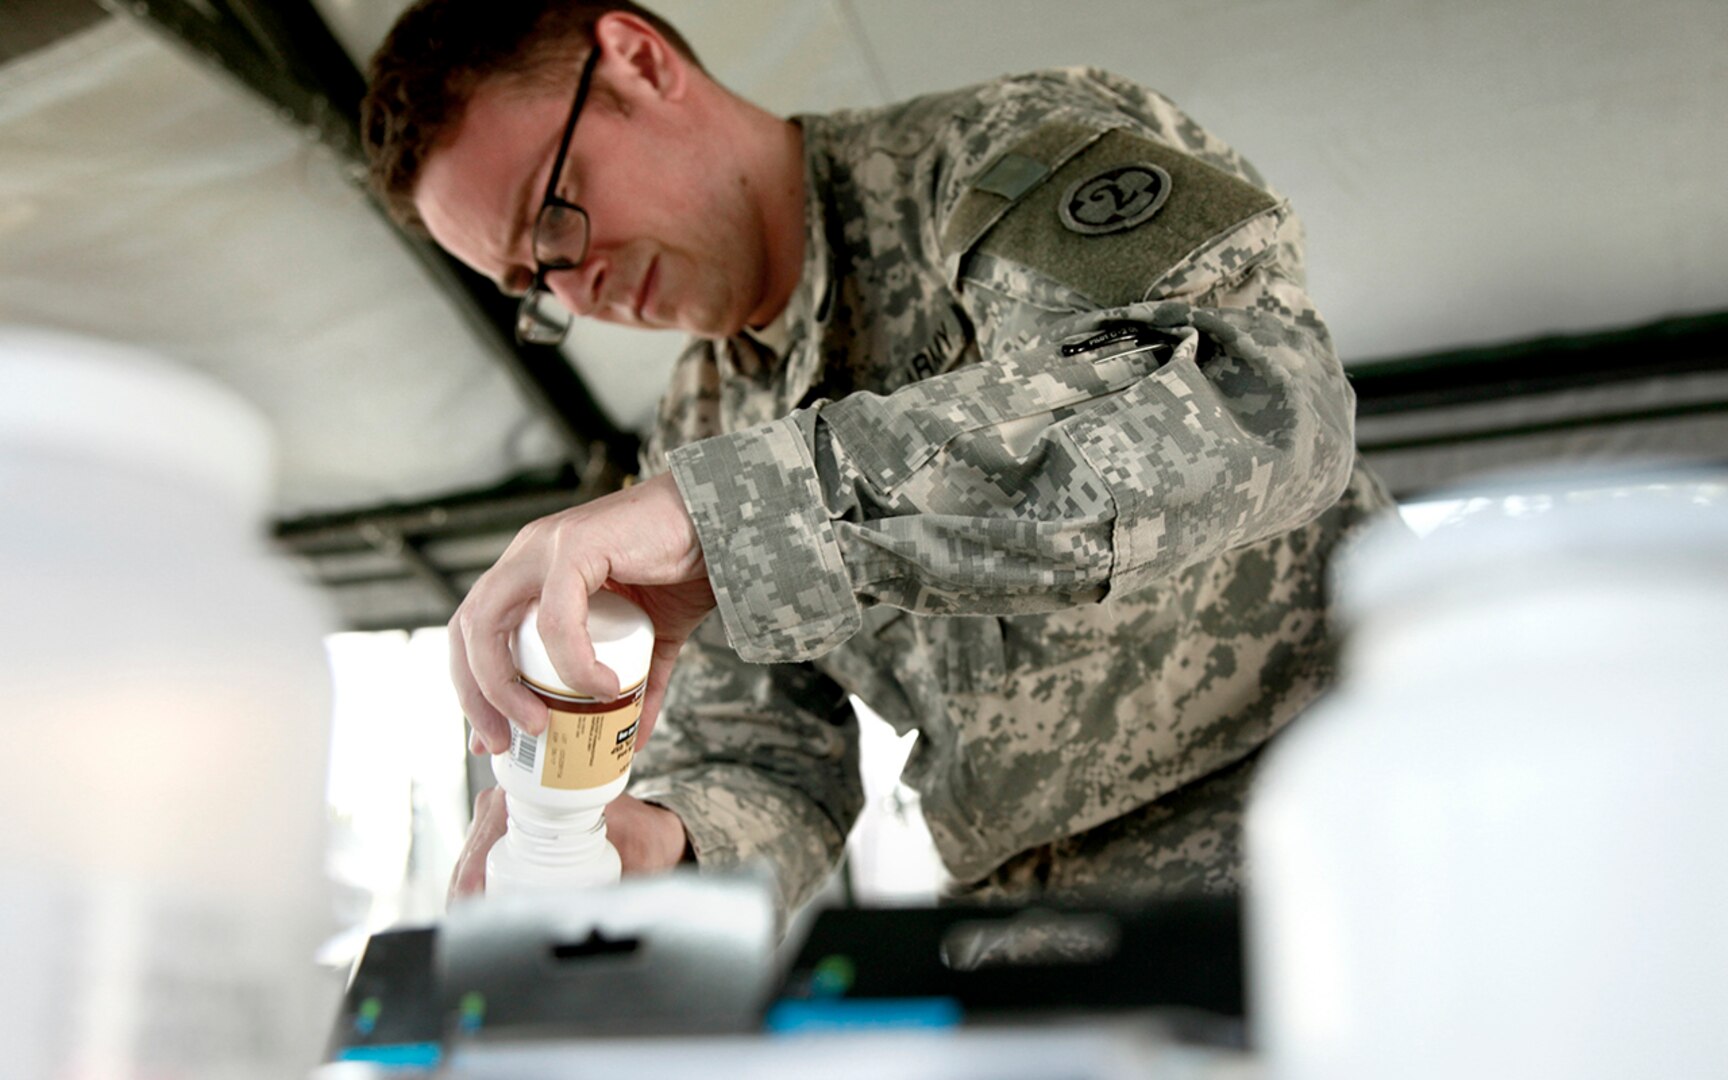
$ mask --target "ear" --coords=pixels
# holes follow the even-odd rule
[[[687,92],[690,77],[688,61],[651,25],[639,17],[622,11],[609,11],[595,22],[595,37],[602,51],[600,66],[613,90],[626,99],[648,97],[669,101],[680,101]]]

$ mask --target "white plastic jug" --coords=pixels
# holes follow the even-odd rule
[[[51,332],[0,327],[0,727],[10,754],[0,809],[0,1047],[8,1077],[245,1080],[302,1076],[316,1061],[338,989],[311,958],[331,922],[322,866],[329,690],[320,608],[266,551],[260,527],[269,483],[270,441],[261,417],[239,400],[195,375],[134,350]]]
[[[1252,979],[1256,1040],[1280,1080],[1728,1077],[1728,530],[1728,484],[1687,481],[1622,493],[1574,482],[1533,498],[1478,501],[1478,511],[1422,540],[1383,535],[1343,566],[1344,616],[1350,627],[1340,688],[1271,749],[1248,813]]]

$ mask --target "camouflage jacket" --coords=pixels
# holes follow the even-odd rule
[[[1159,96],[1105,72],[1075,69],[1011,78],[880,109],[801,118],[807,160],[806,261],[778,349],[752,336],[692,343],[676,367],[644,465],[673,470],[701,536],[719,610],[681,657],[662,722],[639,767],[636,794],[677,811],[705,868],[767,856],[788,909],[810,895],[836,861],[861,801],[850,693],[918,740],[903,778],[919,792],[936,846],[957,881],[975,880],[1014,854],[1113,819],[1250,754],[1316,695],[1332,673],[1321,578],[1324,558],[1351,524],[1389,501],[1355,460],[1352,396],[1326,330],[1304,293],[1298,222],[1244,160]]]

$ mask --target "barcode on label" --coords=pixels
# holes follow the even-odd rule
[[[537,739],[520,731],[512,731],[512,738],[513,745],[512,750],[517,765],[532,774],[536,767]]]

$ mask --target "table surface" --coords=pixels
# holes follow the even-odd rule
[[[1242,1052],[1178,1044],[1143,1025],[1077,1024],[1030,1027],[988,1027],[921,1032],[855,1032],[765,1037],[554,1040],[465,1044],[454,1049],[439,1071],[407,1070],[354,1063],[324,1066],[312,1080],[397,1080],[435,1076],[440,1080],[568,1080],[581,1077],[653,1076],[659,1080],[809,1080],[815,1068],[822,1080],[878,1080],[885,1075],[907,1080],[1262,1080],[1258,1058]]]

